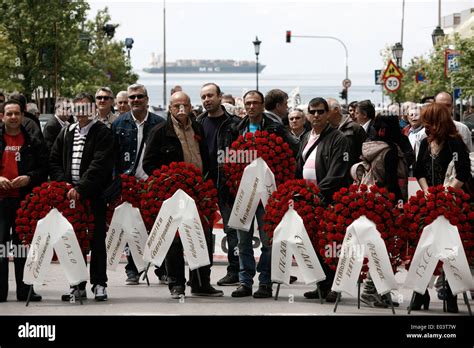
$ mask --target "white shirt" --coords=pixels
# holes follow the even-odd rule
[[[307,157],[303,167],[303,172],[302,174],[304,179],[317,185],[316,168],[316,158],[317,150],[318,146],[316,146],[311,153]],[[303,152],[303,157],[306,157],[307,153],[311,147],[319,138],[321,134],[315,134],[313,129],[309,136],[308,142]]]
[[[139,151],[141,142],[142,142],[144,130],[144,125],[148,118],[149,114],[149,112],[148,111],[143,121],[140,122],[138,119],[137,120],[131,111],[132,117],[137,127],[137,156]],[[142,164],[145,151],[146,144],[144,143],[141,155],[139,159],[137,160],[139,161],[137,167],[135,174],[135,177],[145,180],[149,177],[148,176],[144,171],[142,167]]]
[[[467,147],[469,152],[473,151],[472,139],[471,130],[464,124],[458,121],[453,120],[458,131]]]
[[[368,134],[368,130],[369,124],[371,120],[370,119],[363,125],[362,126],[367,134]]]

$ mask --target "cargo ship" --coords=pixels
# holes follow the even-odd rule
[[[250,61],[220,60],[188,59],[184,59],[166,63],[166,73],[186,73],[190,74],[197,73],[256,73],[256,61]],[[152,53],[152,59],[149,67],[143,69],[144,72],[151,73],[163,73],[163,65],[162,56]],[[259,74],[265,67],[265,65],[259,63],[258,68]]]

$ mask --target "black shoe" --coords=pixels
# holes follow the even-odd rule
[[[298,278],[295,276],[290,276],[290,279],[289,283],[292,284],[297,281]]]
[[[326,297],[325,296],[325,301],[329,303],[335,303],[337,299],[338,295],[338,293],[333,291],[329,291]]]
[[[304,297],[308,299],[319,299],[319,293],[317,289],[317,287],[315,290],[306,292],[304,293]],[[324,299],[330,291],[329,290],[321,289],[320,289],[323,300]]]
[[[216,282],[218,286],[232,286],[241,284],[239,282],[239,280],[238,275],[234,275],[228,274]]]
[[[223,295],[223,291],[219,290],[216,289],[209,284],[209,285],[202,286],[201,288],[192,289],[191,292],[192,295],[195,296],[218,297],[224,296]]]
[[[382,308],[387,308],[391,307],[391,302],[390,304],[391,299],[391,295],[389,294],[388,294],[381,295],[380,300],[381,301],[376,301],[374,304],[375,307]],[[393,307],[399,307],[399,303],[392,300]]]
[[[429,309],[430,297],[428,291],[429,290],[426,290],[424,295],[420,295],[419,293],[415,293],[415,297],[412,304],[411,309],[412,310],[421,310],[422,305],[424,309],[427,310]]]
[[[236,290],[232,292],[231,296],[234,297],[244,297],[251,296],[252,294],[252,289],[242,284],[240,284],[240,285]]]
[[[87,298],[86,290],[84,289],[77,290],[74,288],[70,288],[70,292],[61,296],[61,300],[64,301],[70,302],[73,296],[74,296],[75,300],[79,300],[81,299],[86,300]]]
[[[258,289],[253,295],[254,298],[271,298],[272,296],[272,289],[271,285],[264,284],[260,284]]]
[[[185,295],[185,286],[183,285],[176,285],[178,286],[173,286],[170,292],[173,299],[179,299]]]
[[[42,300],[42,296],[38,294],[33,291],[30,297],[30,302],[38,302]],[[17,301],[19,301],[23,302],[27,301],[28,295],[18,295],[17,293]]]
[[[126,285],[138,285],[139,283],[139,274],[134,272],[130,272],[128,273],[127,274]]]
[[[454,296],[451,289],[449,285],[450,284],[446,282],[447,286],[447,291],[446,308],[447,312],[452,313],[458,313],[459,311],[457,303],[457,296],[458,295]]]

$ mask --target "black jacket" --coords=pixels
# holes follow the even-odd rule
[[[217,147],[218,151],[225,151],[226,148],[230,148],[233,141],[235,140],[236,136],[233,131],[241,120],[239,117],[228,113],[224,106],[221,106],[224,112],[223,118],[225,118],[220,125],[217,134]],[[215,173],[215,175],[210,175],[218,189],[224,189],[228,186],[225,183],[224,175],[222,171],[223,169],[224,163],[210,162],[210,173]],[[196,120],[199,124],[203,125],[208,115],[207,111],[198,116]]]
[[[48,161],[47,152],[43,141],[29,134],[29,133],[22,125],[21,130],[24,136],[25,142],[20,151],[20,155],[18,163],[18,172],[19,176],[26,175],[30,177],[31,181],[28,185],[20,189],[20,194],[22,198],[32,191],[33,187],[37,186],[47,180],[48,168]],[[0,165],[6,144],[4,140],[5,126],[3,123],[0,127]]]
[[[261,130],[266,131],[270,133],[274,133],[282,137],[285,142],[287,142],[292,150],[295,157],[298,153],[299,149],[299,141],[296,137],[292,135],[289,129],[282,124],[276,122],[271,119],[264,113],[261,124]],[[237,135],[242,135],[246,131],[248,131],[249,123],[249,117],[245,116],[240,122],[237,126],[236,131]]]
[[[80,178],[79,182],[75,187],[78,193],[85,198],[99,198],[105,189],[111,182],[113,166],[113,139],[111,131],[101,122],[96,122],[90,129],[86,138],[80,166]],[[65,181],[72,184],[71,168],[72,158],[72,151],[75,129],[78,125],[74,124],[60,131],[53,146],[50,156],[50,179],[56,181]]]
[[[317,146],[316,159],[316,172],[317,184],[324,199],[325,204],[331,203],[333,194],[346,185],[346,174],[349,169],[349,161],[344,160],[345,154],[349,152],[348,142],[345,136],[338,130],[327,125],[316,142]],[[304,164],[310,154],[308,150],[304,159],[302,153],[312,132],[308,132],[304,137],[301,144],[300,151],[297,158],[297,167],[296,178],[302,178]]]
[[[161,168],[162,165],[167,165],[173,162],[180,162],[184,161],[184,156],[181,143],[174,129],[172,121],[172,116],[169,114],[166,122],[162,122],[154,127],[149,134],[143,160],[143,169],[148,175],[152,175],[153,171]],[[204,137],[202,126],[190,117],[192,127],[195,133],[195,136],[199,143],[199,149],[201,157],[203,170],[203,177],[206,177],[209,170],[209,155],[206,141]]]
[[[59,122],[55,116],[53,115],[48,121],[45,126],[44,125],[43,132],[44,140],[48,149],[49,153],[50,152],[53,146],[56,139],[62,128],[61,124]]]

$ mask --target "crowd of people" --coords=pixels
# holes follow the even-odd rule
[[[264,94],[254,89],[243,94],[244,116],[233,107],[234,97],[223,93],[216,83],[207,83],[202,86],[200,94],[203,112],[198,114],[192,106],[190,98],[180,86],[173,87],[166,119],[150,111],[148,91],[144,85],[134,84],[115,95],[109,87],[100,87],[94,95],[85,92],[79,94],[71,101],[58,98],[54,115],[41,130],[37,116],[28,112],[26,100],[22,94],[0,95],[0,244],[22,244],[15,231],[15,213],[22,199],[36,186],[47,180],[64,181],[73,185],[67,195],[69,200],[90,199],[95,227],[91,243],[90,278],[95,301],[108,300],[105,244],[107,198],[104,193],[115,177],[121,174],[133,175],[140,179],[147,179],[156,168],[178,161],[190,162],[202,171],[203,176],[211,178],[218,190],[218,203],[228,244],[228,263],[226,275],[217,282],[217,286],[237,286],[231,297],[268,298],[272,296],[271,268],[271,245],[263,228],[264,206],[260,203],[256,212],[262,252],[257,265],[254,258],[251,233],[231,228],[228,223],[234,200],[229,190],[218,153],[227,149],[238,136],[262,130],[280,135],[293,151],[297,163],[296,176],[319,186],[321,202],[325,205],[331,204],[335,192],[355,182],[362,183],[370,176],[370,182],[386,188],[399,200],[406,201],[408,197],[408,176],[416,177],[422,190],[427,192],[429,186],[444,184],[446,172],[451,161],[455,157],[456,178],[448,184],[458,189],[473,183],[469,154],[472,150],[471,131],[463,124],[453,120],[451,94],[441,91],[431,101],[421,104],[407,103],[393,115],[379,114],[370,100],[354,101],[345,108],[334,98],[315,97],[304,107],[288,108],[288,94],[279,89],[273,89]],[[179,237],[173,241],[163,265],[154,269],[158,279],[167,282],[172,299],[184,296],[188,285],[193,296],[223,296],[223,292],[211,285],[212,252],[211,231],[206,236],[211,264],[190,273],[186,282],[183,248]],[[303,295],[310,299],[322,297],[328,302],[335,302],[337,295],[331,289],[334,273],[318,254],[327,279],[319,284],[320,291],[309,291]],[[17,300],[26,301],[28,288],[23,282],[24,256],[14,258]],[[361,300],[372,306],[387,306],[388,298],[377,295],[369,277]],[[0,302],[6,301],[8,293],[8,255],[0,255]],[[126,268],[126,284],[139,284],[139,273],[129,252]],[[62,300],[68,301],[72,298],[87,298],[86,282],[62,295]],[[447,285],[448,312],[457,312],[456,298]],[[428,293],[416,296],[413,309],[418,309],[430,299]],[[41,301],[41,296],[33,291],[30,301]],[[258,290],[253,291],[254,276],[258,273]]]

